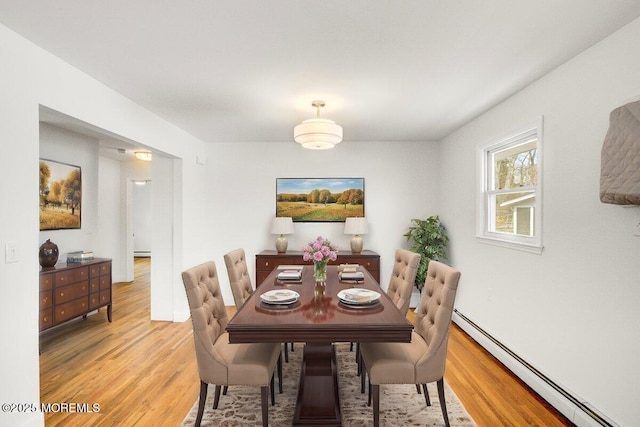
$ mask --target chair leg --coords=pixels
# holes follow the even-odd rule
[[[290,343],[291,347],[291,351],[293,352],[295,351],[294,348],[294,343],[292,342]]]
[[[361,369],[361,373],[360,371],[361,377],[361,393],[364,394],[365,390],[366,370],[362,356],[360,359]]]
[[[284,347],[285,361],[287,363],[289,362],[288,349],[288,343],[284,343]]]
[[[221,387],[222,386],[216,385],[215,390],[215,395],[213,409],[217,409],[218,407],[220,397],[220,393]]]
[[[417,395],[418,394],[422,394],[421,387],[420,389],[420,384],[416,384]]]
[[[353,351],[353,344],[355,343],[351,342],[350,345],[350,351]]]
[[[380,385],[372,385],[373,403],[373,405],[374,427],[379,427],[379,397]]]
[[[372,394],[372,386],[369,378],[368,387],[368,395],[367,406],[371,406]]]
[[[197,416],[195,424],[195,427],[199,427],[201,423],[203,416],[204,411],[204,407],[206,400],[208,385],[206,382],[200,381],[200,394],[198,408]]]
[[[227,395],[228,388],[229,387],[225,385],[224,387],[223,385],[222,393],[223,395]]]
[[[360,348],[360,344],[358,341],[356,344],[356,349],[355,356],[357,364],[357,371],[358,375],[360,374],[362,370],[361,365]]]
[[[279,393],[282,394],[283,392],[283,372],[282,355],[280,355],[278,359],[278,363],[277,367],[278,375]]]
[[[263,427],[268,427],[268,396],[269,392],[267,386],[263,386],[262,388],[261,386],[261,399],[262,417],[262,421]]]
[[[450,425],[447,413],[445,397],[444,392],[444,383],[442,377],[441,379],[437,381],[437,386],[439,399],[445,424],[446,427],[450,427]]]
[[[425,384],[422,384],[423,392],[424,390],[425,401],[427,406],[431,406],[430,398],[429,395],[427,387],[427,386],[426,382]]]
[[[271,379],[270,384],[271,402],[272,406],[276,405],[275,404],[275,376],[273,373]]]

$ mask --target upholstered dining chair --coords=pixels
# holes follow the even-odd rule
[[[244,344],[230,344],[228,334],[225,330],[228,319],[220,287],[215,263],[210,261],[184,271],[182,277],[187,296],[191,314],[196,355],[200,380],[200,393],[197,417],[195,425],[199,426],[202,420],[209,383],[216,385],[213,409],[217,409],[220,397],[221,386],[237,385],[253,385],[261,387],[261,401],[263,426],[268,426],[268,404],[269,386],[271,393],[271,403],[275,405],[274,380],[274,371],[277,365],[279,378],[280,392],[282,392],[282,369],[280,344],[266,343]]]
[[[393,268],[386,293],[391,299],[405,317],[408,311],[418,266],[421,258],[420,254],[404,249],[396,249]],[[361,373],[359,350],[359,344],[356,344],[356,360],[358,363],[358,374]]]
[[[248,269],[244,250],[240,248],[232,251],[224,255],[224,259],[234,300],[237,309],[239,310],[248,298],[252,295],[254,291]],[[285,357],[285,361],[288,362],[288,343],[284,343]],[[291,342],[291,350],[294,351],[294,344]]]
[[[444,393],[444,378],[449,331],[456,293],[461,272],[438,261],[430,261],[420,303],[415,313],[415,324],[410,343],[362,343],[360,353],[363,366],[362,378],[363,384],[365,375],[369,375],[369,406],[373,396],[374,427],[379,426],[379,397],[381,384],[414,384],[423,386],[427,406],[430,406],[426,386],[430,382],[437,382],[438,394],[445,425],[449,426]]]

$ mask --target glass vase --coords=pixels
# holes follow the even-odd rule
[[[325,262],[314,262],[314,276],[316,283],[325,283],[327,279],[327,269],[326,271],[327,263]]]

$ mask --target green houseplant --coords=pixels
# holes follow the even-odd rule
[[[412,243],[410,250],[420,254],[421,258],[418,267],[415,282],[417,288],[421,293],[425,281],[428,267],[430,260],[441,260],[446,258],[446,250],[448,239],[445,228],[440,222],[438,215],[428,217],[426,220],[412,219],[415,225],[410,227],[408,232],[403,235]]]

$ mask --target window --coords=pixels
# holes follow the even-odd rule
[[[537,253],[542,252],[541,225],[541,176],[542,120],[537,124],[508,138],[482,146],[479,150],[479,160],[481,164],[481,193],[478,210],[478,236],[482,241]]]

